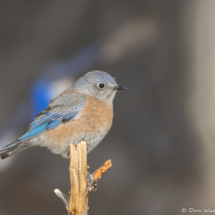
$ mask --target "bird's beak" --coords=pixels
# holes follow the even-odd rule
[[[117,90],[126,90],[128,88],[121,86],[116,86],[112,89]]]

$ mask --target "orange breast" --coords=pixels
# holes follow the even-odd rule
[[[47,139],[51,140],[52,144],[60,144],[63,142],[73,141],[77,140],[80,136],[84,136],[99,132],[101,129],[105,130],[105,134],[108,132],[111,127],[113,118],[113,109],[112,105],[106,103],[96,98],[89,96],[82,110],[81,111],[75,118],[68,122],[64,123],[53,129],[46,132],[45,135]]]

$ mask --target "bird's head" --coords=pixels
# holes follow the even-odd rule
[[[102,71],[94,70],[96,71],[89,72],[84,75],[85,76],[80,77],[72,87],[77,91],[83,93],[93,96],[103,101],[106,101],[112,103],[116,93],[116,91],[120,90],[124,90],[127,88],[118,85],[113,77],[107,73]]]

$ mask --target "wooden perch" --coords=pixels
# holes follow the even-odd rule
[[[81,141],[77,146],[70,144],[70,173],[71,187],[70,196],[69,211],[69,215],[82,215],[84,210],[87,210],[87,202],[88,198],[87,193],[87,184],[88,186],[87,179],[87,150],[86,143],[85,141]]]
[[[77,144],[77,146],[70,144],[70,169],[69,167],[70,174],[71,186],[70,197],[63,193],[58,189],[53,190],[57,196],[62,199],[65,205],[69,215],[87,215],[88,207],[88,199],[89,195],[97,189],[97,180],[101,178],[101,177],[107,170],[111,168],[112,165],[111,160],[106,161],[103,166],[102,166],[93,173],[88,175],[87,170],[87,149],[85,141],[82,141]]]

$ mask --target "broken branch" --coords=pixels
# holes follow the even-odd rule
[[[97,182],[105,172],[111,168],[112,166],[111,160],[106,161],[103,166],[99,168],[93,173],[87,175],[87,149],[85,141],[82,141],[77,144],[77,146],[70,144],[70,176],[71,186],[70,197],[65,194],[58,189],[54,190],[55,194],[60,198],[61,198],[65,205],[69,215],[87,215],[88,207],[88,199],[89,195],[97,189]]]

